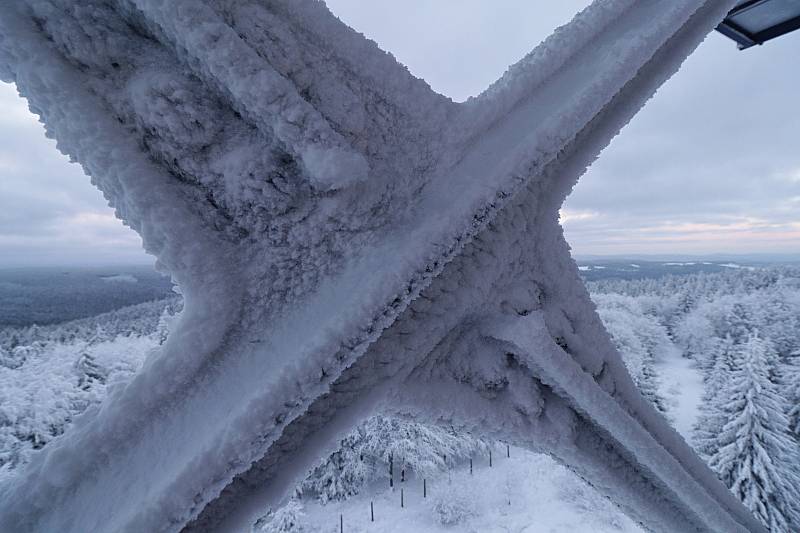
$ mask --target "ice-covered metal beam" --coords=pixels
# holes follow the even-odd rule
[[[450,421],[554,454],[600,487],[640,522],[654,530],[763,531],[673,430],[638,394],[601,324],[581,282],[558,223],[558,208],[586,167],[727,12],[732,2],[712,0],[598,0],[546,41],[479,97],[459,105],[440,95],[313,0],[13,0],[0,13],[0,76],[16,85],[64,152],[80,162],[125,222],[141,234],[145,246],[178,281],[185,296],[185,313],[165,344],[127,387],[113,391],[104,405],[47,448],[16,478],[0,487],[0,529],[32,531],[158,531],[236,529],[266,504],[275,503],[358,417],[378,408],[403,408],[413,416]],[[437,405],[436,395],[448,385],[464,405]]]

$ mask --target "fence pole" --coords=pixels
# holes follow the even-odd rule
[[[506,449],[507,447],[507,458],[510,458],[510,447],[507,443]]]
[[[474,474],[473,473],[473,460],[471,457],[469,461],[470,467],[470,475]]]
[[[426,498],[427,496],[427,490],[426,483],[426,479],[423,479],[423,498]]]
[[[344,515],[340,514],[340,533],[343,533],[343,516]]]
[[[404,508],[404,490],[405,489],[401,488],[401,508]]]
[[[489,450],[489,466],[491,469],[492,465],[492,452],[493,451]]]
[[[374,508],[372,500],[370,503],[371,521],[372,522],[374,522]]]
[[[391,489],[394,486],[393,481],[393,454],[389,454],[389,465],[390,483],[389,485]]]

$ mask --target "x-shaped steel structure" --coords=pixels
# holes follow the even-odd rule
[[[127,386],[115,388],[101,407],[79,418],[67,435],[48,445],[20,475],[0,488],[0,528],[4,531],[212,531],[246,527],[258,511],[280,500],[359,418],[378,411],[454,426],[551,454],[600,489],[643,526],[654,531],[764,531],[636,389],[591,304],[557,220],[561,204],[586,167],[726,14],[732,0],[598,0],[513,67],[481,96],[459,104],[437,94],[369,40],[350,29],[314,0],[9,0],[0,13],[0,75],[18,87],[62,151],[80,163],[123,220],[142,236],[145,247],[180,284],[186,307],[169,339]]]

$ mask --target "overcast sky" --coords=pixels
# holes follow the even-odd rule
[[[739,52],[732,42],[714,33],[600,157],[568,199],[561,217],[575,254],[635,254],[800,253],[800,107],[797,96],[800,85],[800,31],[759,47]],[[10,85],[0,84],[0,265],[148,262],[137,235],[123,226],[85,175],[56,151],[54,142],[44,138],[43,130]],[[567,0],[328,0],[332,10],[347,23],[372,38],[438,91],[460,101],[481,91],[558,26],[566,22],[589,1]]]

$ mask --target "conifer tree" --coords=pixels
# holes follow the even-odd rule
[[[734,354],[735,367],[720,397],[727,398],[727,402],[717,404],[725,422],[719,435],[716,450],[710,458],[709,464],[737,497],[773,532],[788,532],[800,524],[795,516],[800,484],[796,469],[788,466],[798,464],[799,458],[796,444],[789,434],[789,421],[786,415],[787,407],[785,400],[778,395],[775,384],[769,379],[771,372],[769,362],[773,359],[770,345],[756,334],[750,335]]]
[[[784,365],[782,375],[783,395],[788,402],[788,410],[789,428],[791,432],[800,446],[800,351],[796,351],[789,357]],[[800,465],[797,466],[800,470]]]
[[[734,342],[728,334],[719,344],[718,348],[713,355],[713,366],[705,374],[705,390],[700,407],[700,414],[694,427],[693,438],[693,444],[695,449],[705,460],[709,460],[712,455],[717,451],[718,437],[726,421],[723,406],[729,400],[725,396],[727,385],[733,370],[733,358]]]

